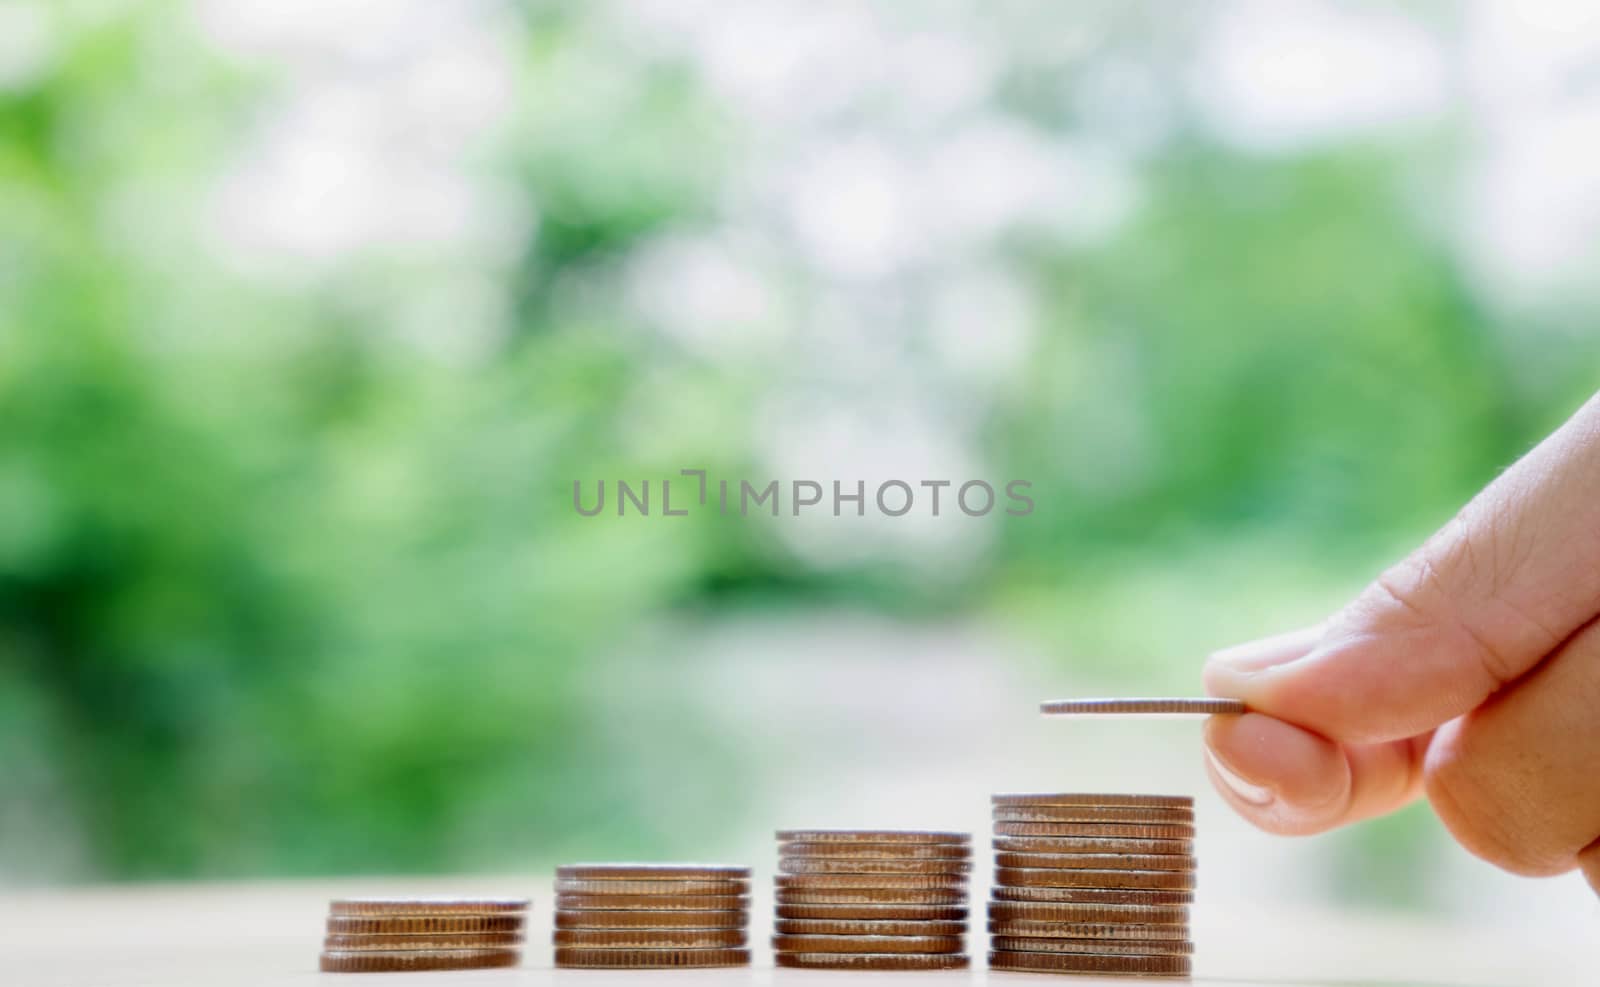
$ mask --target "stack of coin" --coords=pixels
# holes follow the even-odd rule
[[[945,832],[831,830],[778,831],[780,875],[776,878],[775,962],[780,967],[845,970],[933,970],[966,968],[970,962],[965,950],[967,889],[971,851],[970,834]]]
[[[555,925],[553,935],[555,966],[573,968],[619,968],[628,969],[728,967],[749,965],[748,939],[750,868],[717,864],[570,864],[557,869]]]
[[[392,899],[336,899],[331,902],[319,968],[325,972],[383,972],[466,969],[515,966],[519,961],[525,918],[529,903],[527,899],[396,898]]]
[[[995,880],[989,905],[990,969],[1015,971],[1158,976],[1188,976],[1193,949],[1188,922],[1195,885],[1193,799],[1181,796],[1069,793],[994,795]]]

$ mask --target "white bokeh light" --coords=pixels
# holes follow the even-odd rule
[[[1229,140],[1248,147],[1285,148],[1343,138],[1365,130],[1415,123],[1441,114],[1449,103],[1445,61],[1433,37],[1399,11],[1301,0],[1237,0],[1225,8],[1202,47],[1194,78],[1197,99],[1214,128]]]

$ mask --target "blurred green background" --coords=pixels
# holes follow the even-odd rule
[[[773,749],[717,722],[674,713],[673,657],[727,621],[786,634],[843,611],[899,628],[979,627],[1088,689],[1193,692],[1205,649],[1317,618],[1432,529],[1593,392],[1600,369],[1594,278],[1600,143],[1560,137],[1600,108],[1600,87],[1543,32],[1507,30],[1508,5],[389,3],[7,3],[0,8],[0,880],[33,881],[489,869],[603,841],[620,856],[663,853],[758,816]],[[1031,480],[1035,514],[977,519],[579,518],[571,507],[572,482],[671,477],[684,467],[747,478]],[[1431,823],[1413,811],[1324,848],[1345,893],[1412,902]],[[649,739],[623,758],[596,694],[642,688],[618,657],[668,638]],[[695,765],[667,794],[640,779],[669,762]],[[1011,659],[999,645],[971,655],[986,675]],[[751,675],[790,659],[750,651]]]

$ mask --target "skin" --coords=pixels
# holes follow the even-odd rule
[[[1317,626],[1216,652],[1207,662],[1204,681],[1210,694],[1245,699],[1252,713],[1214,717],[1205,725],[1208,770],[1220,793],[1245,817],[1269,832],[1307,835],[1390,812],[1424,795],[1461,845],[1480,857],[1518,875],[1545,876],[1580,869],[1600,893],[1600,398],[1597,394],[1562,427],[1487,487],[1423,546],[1384,573],[1344,608]]]

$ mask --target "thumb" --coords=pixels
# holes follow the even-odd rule
[[[1244,699],[1252,709],[1345,743],[1373,743],[1417,736],[1477,707],[1494,691],[1525,674],[1600,611],[1600,399],[1597,395],[1555,433],[1497,479],[1415,553],[1386,572],[1323,626],[1309,649],[1266,646],[1219,652],[1208,663],[1204,679],[1211,694]]]

